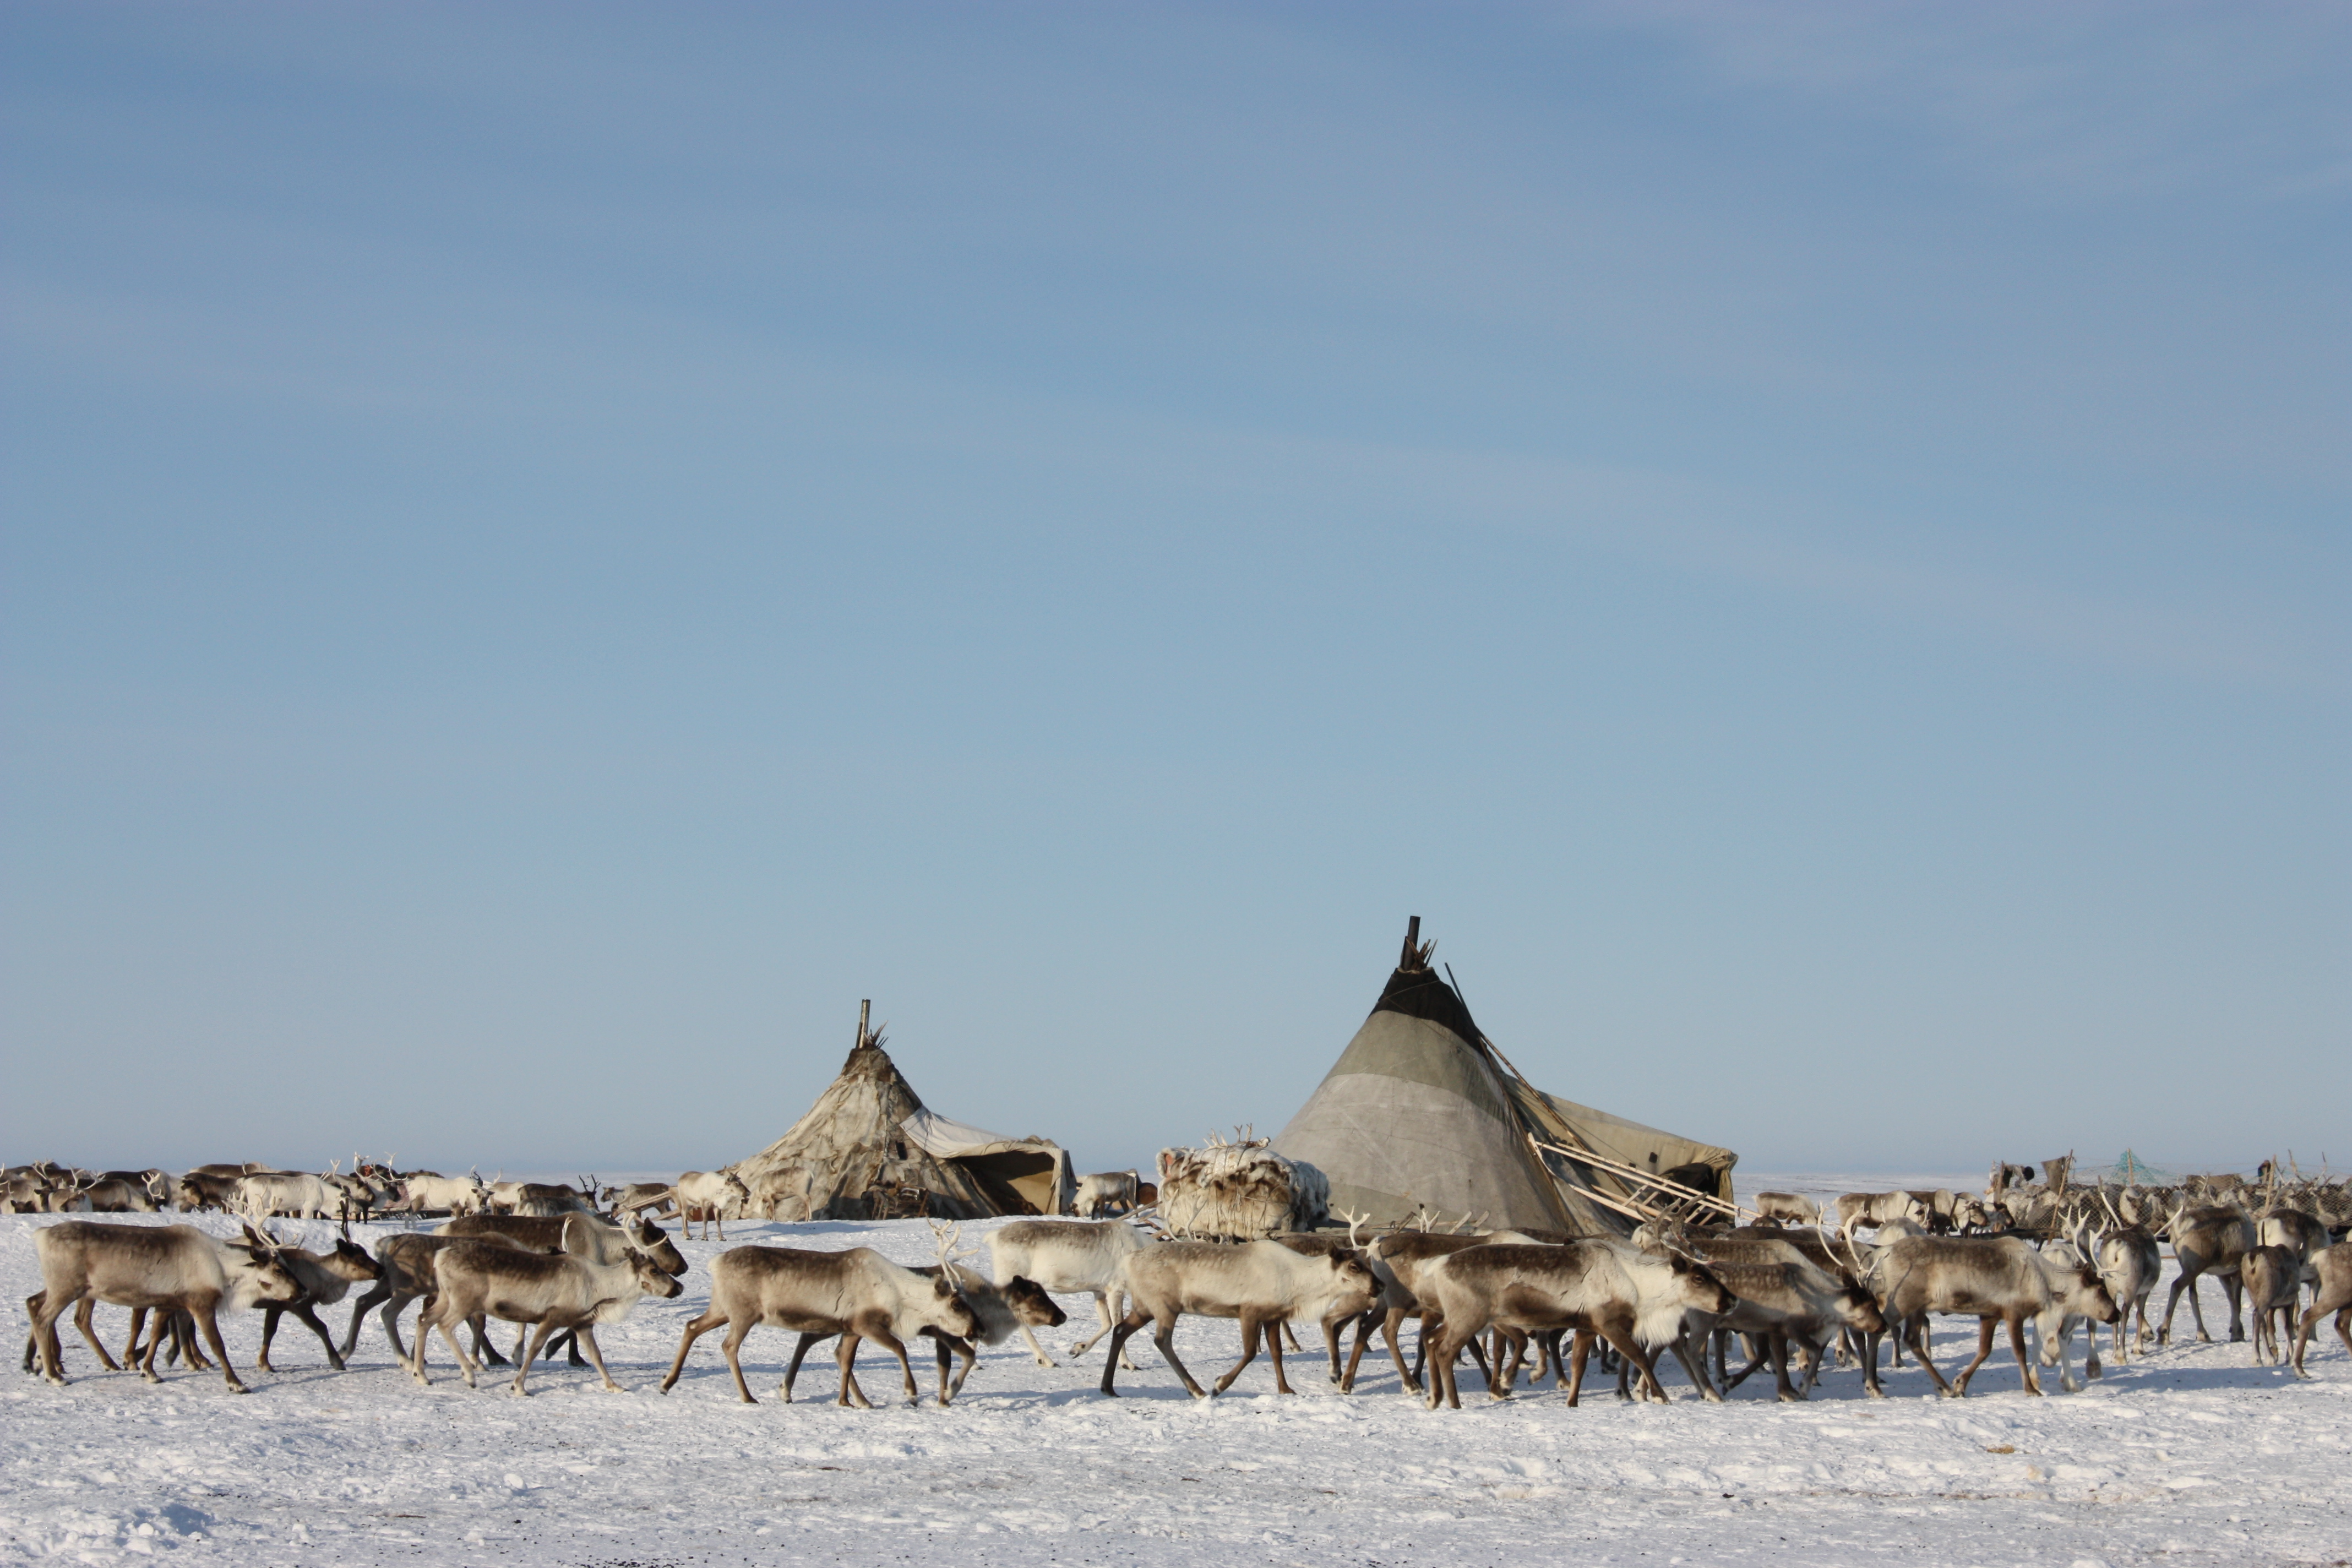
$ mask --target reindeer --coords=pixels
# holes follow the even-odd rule
[[[468,1387],[476,1386],[477,1365],[455,1337],[454,1326],[484,1314],[538,1326],[529,1352],[520,1354],[510,1393],[523,1397],[528,1372],[547,1338],[560,1328],[576,1330],[607,1392],[624,1392],[606,1370],[593,1331],[595,1324],[621,1321],[642,1295],[671,1300],[683,1293],[682,1284],[644,1254],[629,1248],[616,1264],[602,1265],[569,1255],[526,1252],[499,1242],[456,1241],[434,1255],[435,1293],[419,1317],[412,1371],[420,1384],[427,1384],[426,1351],[429,1331],[436,1327],[460,1363]]]
[[[2243,1254],[2256,1245],[2254,1224],[2245,1209],[2234,1204],[2191,1208],[2185,1200],[2172,1213],[2167,1226],[2179,1272],[2172,1285],[2164,1321],[2158,1331],[2158,1344],[2168,1344],[2173,1316],[2183,1291],[2188,1291],[2200,1342],[2210,1342],[2196,1286],[2200,1275],[2210,1274],[2221,1280],[2231,1311],[2230,1339],[2234,1342],[2245,1339],[2242,1320],[2240,1268]]]
[[[1136,1170],[1102,1173],[1081,1176],[1077,1181],[1073,1205],[1076,1213],[1089,1219],[1100,1218],[1113,1212],[1132,1212],[1139,1205],[1139,1174]]]
[[[1280,1394],[1292,1394],[1283,1369],[1281,1344],[1275,1331],[1285,1319],[1306,1318],[1325,1321],[1364,1312],[1380,1294],[1381,1286],[1361,1254],[1345,1250],[1320,1257],[1301,1255],[1273,1239],[1244,1243],[1171,1242],[1132,1252],[1121,1263],[1118,1279],[1133,1304],[1114,1330],[1101,1384],[1102,1394],[1116,1397],[1115,1374],[1128,1339],[1147,1322],[1155,1323],[1154,1342],[1196,1399],[1223,1393],[1255,1358],[1264,1331]],[[1243,1357],[1207,1391],[1202,1388],[1175,1352],[1173,1328],[1184,1312],[1239,1320]]]
[[[269,1349],[282,1315],[290,1312],[314,1331],[325,1348],[331,1366],[338,1373],[345,1370],[346,1363],[327,1326],[316,1316],[314,1306],[339,1304],[355,1281],[379,1279],[382,1267],[362,1249],[350,1240],[347,1228],[324,1255],[279,1243],[276,1256],[300,1289],[292,1300],[263,1302],[263,1331],[256,1365],[263,1372],[275,1372],[269,1362]]]
[[[2252,1321],[2252,1346],[2253,1363],[2258,1366],[2287,1361],[2294,1342],[2300,1296],[2302,1265],[2300,1256],[2293,1247],[2261,1245],[2249,1248],[2242,1257],[2240,1277]]]
[[[702,1217],[705,1240],[709,1239],[714,1220],[719,1229],[718,1238],[723,1240],[724,1209],[732,1204],[740,1216],[751,1202],[750,1189],[733,1171],[712,1173],[691,1171],[681,1173],[672,1191],[684,1221],[688,1238],[692,1239],[691,1222],[698,1210]]]
[[[959,1254],[955,1249],[962,1228],[930,1221],[944,1262],[913,1270],[919,1275],[947,1278],[974,1313],[979,1327],[972,1336],[962,1339],[927,1326],[919,1332],[934,1342],[940,1380],[939,1404],[944,1408],[961,1389],[977,1359],[977,1345],[1002,1343],[1021,1327],[1059,1327],[1067,1317],[1041,1287],[1019,1277],[1002,1288],[962,1264],[962,1258],[978,1255],[978,1247]],[[809,1350],[832,1335],[804,1331],[799,1336],[782,1385],[788,1402],[799,1369]],[[950,1383],[950,1354],[961,1360]]]
[[[1787,1224],[1818,1226],[1822,1215],[1816,1200],[1799,1194],[1771,1192],[1755,1194],[1755,1209],[1759,1218]]]
[[[2317,1323],[2331,1311],[2335,1314],[2334,1325],[2348,1353],[2352,1353],[2352,1246],[2337,1245],[2314,1254],[2311,1266],[2318,1279],[2314,1301],[2303,1316],[2295,1336],[2292,1363],[2297,1378],[2309,1375],[2304,1370],[2305,1353]]]
[[[59,1314],[87,1298],[125,1306],[193,1314],[233,1392],[247,1392],[229,1362],[215,1319],[219,1308],[291,1300],[300,1289],[268,1242],[247,1226],[244,1245],[224,1243],[192,1226],[118,1226],[68,1221],[37,1231],[33,1242],[42,1268],[43,1290],[27,1304],[45,1377],[55,1384],[65,1384],[55,1323]],[[147,1382],[160,1382],[152,1367],[160,1332],[151,1339],[140,1370]],[[103,1362],[109,1360],[86,1324],[77,1321]]]
[[[1372,1241],[1366,1255],[1383,1288],[1372,1310],[1380,1314],[1382,1337],[1405,1394],[1418,1398],[1423,1393],[1422,1371],[1437,1325],[1418,1289],[1420,1270],[1433,1259],[1485,1244],[1488,1238],[1480,1235],[1445,1234],[1416,1227],[1393,1232]],[[1408,1368],[1399,1344],[1399,1328],[1407,1318],[1422,1319],[1414,1363]],[[1360,1333],[1340,1384],[1342,1393],[1351,1392],[1364,1350],[1365,1336]],[[1492,1380],[1494,1373],[1485,1350],[1474,1338],[1466,1346],[1484,1375]]]
[[[1660,1257],[1625,1242],[1596,1238],[1555,1246],[1489,1243],[1429,1260],[1417,1273],[1417,1293],[1434,1305],[1441,1321],[1430,1354],[1429,1408],[1460,1408],[1454,1364],[1457,1354],[1490,1324],[1504,1323],[1524,1331],[1559,1329],[1577,1331],[1567,1385],[1569,1405],[1577,1404],[1587,1354],[1596,1336],[1608,1342],[1639,1369],[1646,1398],[1668,1399],[1655,1374],[1653,1352],[1682,1336],[1686,1310],[1720,1314],[1730,1311],[1736,1300],[1706,1268],[1680,1254]],[[1509,1398],[1509,1384],[1499,1378],[1489,1383],[1490,1398]]]
[[[382,1325],[396,1359],[405,1365],[413,1357],[401,1340],[397,1320],[410,1302],[431,1294],[434,1289],[433,1258],[442,1249],[461,1240],[482,1241],[524,1248],[523,1243],[498,1235],[460,1237],[406,1232],[386,1237],[376,1245],[374,1258],[380,1271],[372,1289],[355,1303],[341,1354],[346,1361],[352,1354],[366,1312],[380,1306]],[[481,1323],[473,1324],[477,1357],[496,1365],[509,1364],[488,1342]]]
[[[1681,1237],[1680,1245],[1717,1274],[1740,1302],[1718,1329],[1752,1339],[1750,1364],[1734,1376],[1721,1364],[1722,1333],[1718,1332],[1716,1349],[1727,1394],[1758,1369],[1768,1355],[1772,1359],[1780,1399],[1804,1399],[1819,1378],[1822,1357],[1832,1337],[1856,1339],[1872,1350],[1864,1363],[1865,1387],[1873,1397],[1882,1397],[1874,1350],[1876,1338],[1888,1328],[1874,1297],[1828,1251],[1819,1237],[1749,1230],[1719,1237]],[[1792,1389],[1785,1373],[1788,1352],[1792,1341],[1811,1356],[1803,1389]]]
[[[741,1372],[739,1349],[752,1328],[765,1323],[818,1337],[843,1336],[835,1356],[841,1375],[838,1404],[873,1408],[853,1376],[857,1344],[869,1338],[898,1357],[910,1403],[919,1396],[905,1342],[929,1329],[963,1341],[979,1332],[979,1317],[944,1273],[927,1277],[891,1262],[868,1247],[828,1252],[751,1246],[730,1249],[712,1261],[710,1306],[686,1326],[669,1373],[659,1387],[665,1394],[677,1384],[690,1348],[701,1335],[724,1324],[728,1331],[721,1346],[741,1403],[756,1404]],[[790,1381],[779,1387],[782,1399],[791,1402]]]
[[[1927,1205],[1909,1192],[1897,1191],[1876,1193],[1851,1193],[1840,1195],[1834,1202],[1839,1231],[1849,1236],[1859,1226],[1882,1226],[1890,1220],[1902,1219],[1924,1226],[1927,1219]]]
[[[1912,1348],[1942,1394],[1964,1398],[1969,1383],[1991,1352],[1995,1323],[2006,1321],[2027,1393],[2040,1396],[2041,1387],[2024,1344],[2023,1323],[2030,1317],[2038,1322],[2043,1363],[2062,1366],[2062,1385],[2070,1382],[2063,1363],[2063,1331],[2069,1313],[2113,1322],[2116,1310],[2103,1286],[2084,1268],[2066,1298],[2055,1294],[2042,1258],[2028,1244],[2015,1237],[1978,1238],[1911,1237],[1882,1250],[1872,1271],[1884,1317],[1909,1331]],[[1932,1311],[1974,1316],[1980,1321],[1978,1354],[1955,1381],[1947,1382],[1928,1353],[1925,1330],[1926,1313]]]
[[[407,1212],[422,1215],[441,1211],[457,1217],[483,1213],[488,1207],[488,1190],[477,1173],[455,1179],[435,1172],[419,1170],[399,1177],[397,1185],[398,1202]]]
[[[2126,1224],[2111,1201],[2106,1204],[2112,1226],[2095,1234],[2088,1216],[2078,1220],[2069,1237],[2080,1255],[2088,1258],[2100,1276],[2119,1312],[2113,1328],[2113,1353],[2119,1363],[2127,1363],[2126,1328],[2137,1312],[2137,1330],[2128,1347],[2144,1351],[2150,1333],[2147,1306],[2161,1273],[2161,1253],[2156,1239],[2139,1226]]]
[[[322,1177],[303,1173],[265,1172],[246,1174],[236,1181],[229,1206],[250,1222],[278,1215],[299,1218],[325,1217],[337,1203],[332,1191]]]
[[[1068,1351],[1075,1359],[1113,1331],[1120,1289],[1120,1267],[1129,1257],[1155,1246],[1159,1240],[1125,1219],[1109,1221],[1022,1220],[1001,1227],[987,1237],[993,1280],[1002,1287],[1018,1276],[1030,1279],[1048,1291],[1092,1294],[1102,1320],[1102,1329]],[[1021,1331],[1040,1366],[1055,1365],[1025,1323]],[[1132,1361],[1121,1363],[1136,1371]]]
[[[625,1215],[677,1213],[677,1192],[674,1184],[640,1183],[627,1184],[616,1194],[614,1209],[616,1214]]]
[[[604,1266],[617,1263],[631,1247],[642,1252],[667,1273],[682,1277],[689,1266],[662,1229],[639,1215],[614,1223],[596,1215],[573,1214],[560,1216],[482,1215],[455,1218],[436,1228],[436,1235],[478,1238],[501,1236],[527,1250],[567,1253]],[[576,1336],[567,1328],[548,1343],[549,1352],[563,1349],[574,1367],[589,1364],[580,1357]],[[516,1353],[520,1354],[529,1330],[519,1331]],[[474,1323],[478,1342],[484,1337],[484,1323]],[[494,1364],[505,1364],[504,1359],[493,1353],[485,1358]]]

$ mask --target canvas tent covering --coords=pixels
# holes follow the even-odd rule
[[[876,1218],[920,1213],[949,1219],[1068,1213],[1075,1184],[1066,1151],[1042,1137],[1003,1137],[928,1110],[890,1058],[862,1009],[857,1042],[835,1080],[797,1122],[770,1147],[730,1166],[751,1191],[751,1213],[780,1220]]]
[[[1281,1154],[1318,1167],[1329,1182],[1331,1213],[1351,1212],[1376,1224],[1397,1224],[1424,1208],[1452,1220],[1466,1213],[1487,1226],[1622,1235],[1651,1212],[1720,1218],[1733,1203],[1734,1152],[1651,1128],[1538,1089],[1518,1074],[1479,1030],[1456,990],[1428,966],[1433,944],[1420,944],[1415,918],[1400,963],[1370,1014],[1313,1095],[1273,1142]]]

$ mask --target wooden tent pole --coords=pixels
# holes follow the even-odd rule
[[[870,1037],[869,1027],[871,1002],[870,998],[861,1000],[859,1019],[857,1028],[856,1046],[862,1047],[866,1044]]]
[[[1402,970],[1410,970],[1418,958],[1418,935],[1422,919],[1416,914],[1409,917],[1408,928],[1398,968]]]

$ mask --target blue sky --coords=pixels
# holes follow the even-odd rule
[[[1963,1167],[2074,1149],[2184,1166],[2351,1156],[2352,844],[2348,17],[2327,6],[182,7],[23,5],[1,16],[0,1022],[11,1067],[0,1154],[111,1163],[380,1152],[459,1168],[711,1165],[780,1133],[836,1069],[865,995],[934,1109],[1121,1166],[1238,1121],[1278,1129],[1346,1043],[1417,912],[1496,1040],[1546,1089],[1739,1149],[1751,1167]]]

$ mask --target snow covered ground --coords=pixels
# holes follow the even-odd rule
[[[957,1405],[840,1409],[830,1360],[813,1358],[792,1406],[774,1400],[788,1336],[761,1329],[744,1350],[760,1406],[735,1403],[714,1333],[699,1344],[677,1391],[656,1393],[684,1322],[702,1307],[714,1243],[689,1242],[688,1291],[600,1334],[625,1394],[599,1393],[592,1373],[541,1367],[523,1402],[492,1378],[468,1391],[436,1341],[436,1382],[421,1390],[395,1365],[372,1317],[351,1372],[337,1375],[299,1323],[280,1329],[276,1376],[253,1372],[257,1315],[225,1325],[250,1396],[175,1369],[161,1387],[100,1371],[67,1325],[68,1388],[12,1373],[0,1404],[0,1560],[105,1563],[159,1556],[182,1563],[645,1565],[790,1563],[1466,1564],[1534,1560],[1712,1563],[1736,1560],[1940,1563],[2344,1563],[2352,1560],[2352,1366],[2332,1333],[2312,1352],[2313,1382],[2252,1365],[2246,1345],[2183,1343],[2118,1368],[2076,1395],[2024,1396],[2005,1349],[1963,1403],[1935,1399],[1915,1366],[1891,1374],[1889,1400],[1865,1400],[1856,1373],[1832,1373],[1810,1404],[1781,1405],[1754,1379],[1720,1406],[1682,1394],[1671,1406],[1622,1406],[1604,1390],[1572,1411],[1552,1392],[1489,1405],[1466,1376],[1465,1410],[1434,1414],[1407,1401],[1377,1349],[1353,1398],[1331,1392],[1312,1359],[1293,1370],[1298,1398],[1277,1397],[1263,1359],[1216,1401],[1188,1400],[1145,1340],[1115,1403],[1095,1392],[1100,1361],[1038,1369],[1017,1342],[986,1355]],[[908,1263],[929,1259],[928,1229],[902,1224],[730,1226],[727,1245],[872,1246]],[[30,1235],[47,1217],[0,1217],[0,1284],[16,1302],[38,1288]],[[1204,1374],[1236,1353],[1232,1324],[1187,1321],[1182,1348]],[[869,1349],[860,1381],[879,1400],[897,1382]],[[99,1322],[117,1343],[127,1315],[110,1307]],[[2208,1320],[2224,1333],[2219,1289],[2208,1289]]]

